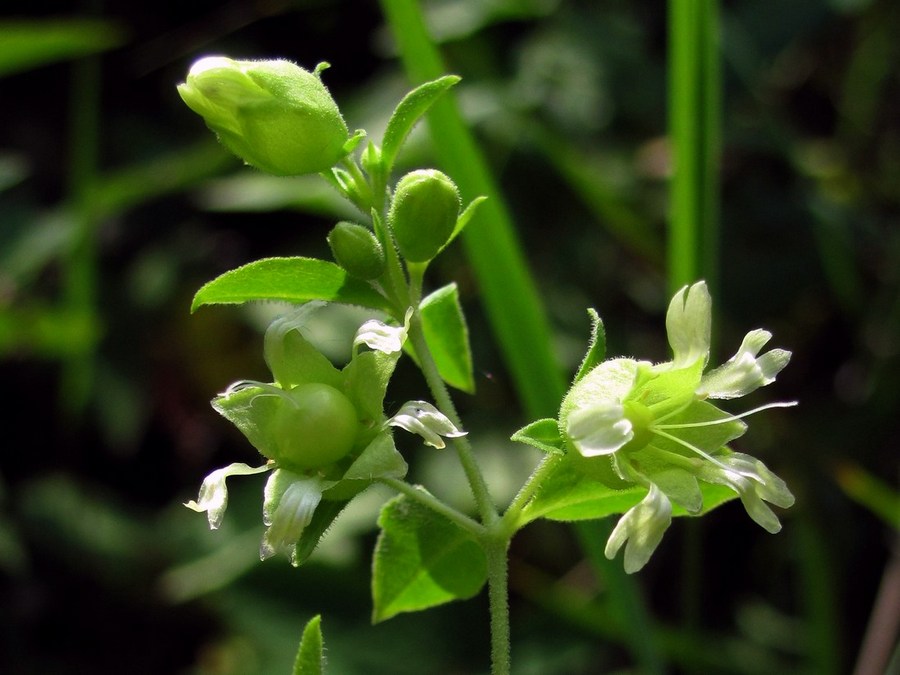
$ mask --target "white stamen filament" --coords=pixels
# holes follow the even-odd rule
[[[653,424],[650,430],[659,429],[669,429],[692,428],[708,426],[725,423],[737,420],[767,409],[792,407],[798,405],[798,401],[789,401],[787,402],[776,402],[764,405],[743,413],[736,415],[732,415],[721,419],[690,423],[670,424]]]

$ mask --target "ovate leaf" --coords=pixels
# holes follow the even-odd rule
[[[375,551],[372,585],[373,599],[373,622],[381,622],[400,613],[422,610],[458,599],[471,598],[479,592],[487,578],[486,558],[483,550],[468,533],[445,518],[403,495],[387,503],[382,510],[378,523],[381,529]]]
[[[456,75],[447,75],[432,81],[424,83],[407,94],[396,107],[386,127],[381,150],[385,173],[389,173],[398,152],[409,133],[416,123],[439,98],[451,87],[461,80]]]
[[[315,300],[357,305],[385,311],[390,309],[386,300],[366,282],[348,276],[344,270],[335,264],[317,259],[301,257],[269,258],[256,261],[225,273],[204,285],[195,295],[192,305],[192,311],[206,304],[235,304],[263,300],[299,303]]]
[[[321,615],[316,615],[305,625],[293,668],[293,675],[323,675],[325,666],[323,638],[321,630]]]
[[[426,340],[434,358],[440,375],[450,385],[468,393],[474,392],[475,386],[468,330],[459,300],[458,289],[454,282],[435,291],[425,298],[420,307],[422,325]]]

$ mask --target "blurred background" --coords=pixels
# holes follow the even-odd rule
[[[256,463],[255,451],[207,403],[235,379],[269,379],[262,357],[262,333],[277,305],[188,309],[201,284],[240,264],[272,254],[329,257],[324,237],[336,219],[352,216],[322,180],[268,178],[231,158],[175,93],[191,62],[204,54],[289,58],[308,68],[328,60],[327,81],[351,129],[363,127],[377,140],[395,103],[410,88],[378,3],[343,0],[243,0],[170,3],[31,1],[0,17],[0,369],[4,436],[0,452],[0,671],[7,673],[289,673],[304,622],[321,612],[331,673],[486,673],[489,665],[485,596],[370,626],[369,572],[377,509],[388,495],[373,489],[339,520],[309,564],[294,570],[283,558],[258,563],[262,477],[234,478],[223,529],[210,533],[205,518],[184,508],[207,472],[235,461]],[[747,329],[766,326],[795,358],[758,401],[799,399],[799,408],[766,412],[738,444],[785,478],[798,498],[777,537],[766,534],[733,502],[700,521],[676,520],[648,567],[632,579],[597,555],[611,524],[535,523],[516,537],[511,554],[513,652],[515,673],[811,673],[880,672],[895,649],[898,596],[900,315],[900,5],[892,0],[732,1],[720,6],[722,133],[719,262],[710,280],[715,297],[715,362],[731,356]],[[668,299],[665,247],[670,165],[667,141],[667,7],[662,1],[440,0],[423,5],[450,72],[463,75],[457,98],[509,205],[552,329],[554,352],[570,378],[586,348],[591,306],[606,322],[610,353],[662,360],[667,356],[663,318]],[[494,339],[473,272],[457,245],[430,269],[433,288],[457,279],[472,335],[478,392],[456,398],[499,502],[506,501],[537,458],[505,439],[528,420]],[[452,501],[464,490],[446,456],[408,444],[412,476]],[[335,308],[310,327],[320,344],[341,365],[363,313]],[[425,394],[414,368],[402,363],[388,398],[394,403]],[[435,162],[425,126],[412,135],[401,169]]]

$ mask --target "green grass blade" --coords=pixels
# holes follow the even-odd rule
[[[477,276],[489,318],[524,406],[530,416],[540,417],[556,413],[565,385],[560,367],[552,351],[549,326],[534,280],[530,274],[507,208],[471,133],[454,102],[452,92],[448,92],[428,113],[428,123],[441,167],[456,180],[465,202],[481,195],[488,196],[462,237],[466,252]],[[432,80],[444,74],[442,61],[426,30],[418,3],[413,0],[382,0],[382,6],[397,41],[404,65],[411,80],[416,83]]]
[[[672,294],[685,284],[704,278],[714,287],[717,267],[719,196],[717,172],[720,142],[721,92],[718,49],[718,17],[715,0],[670,0],[669,107],[669,129],[673,170],[671,193],[668,262],[669,289]]]

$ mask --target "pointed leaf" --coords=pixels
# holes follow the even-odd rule
[[[587,310],[592,322],[592,332],[589,348],[583,360],[575,377],[576,382],[583,378],[591,369],[600,363],[605,359],[606,351],[606,338],[604,325],[598,313],[592,307]]]
[[[510,440],[533,446],[547,453],[564,453],[564,440],[560,435],[557,419],[547,418],[530,423],[513,434]]]
[[[452,232],[446,243],[441,248],[442,251],[453,242],[458,235],[460,235],[465,228],[469,223],[481,204],[488,199],[484,196],[479,196],[470,202],[459,216]]]
[[[423,84],[411,91],[403,98],[394,111],[386,127],[382,145],[382,159],[385,173],[389,174],[397,154],[404,141],[416,123],[439,98],[451,87],[461,80],[456,75],[448,75]]]
[[[384,621],[400,613],[422,610],[458,599],[471,598],[479,592],[487,579],[486,558],[482,549],[467,532],[443,517],[404,496],[400,496],[387,503],[382,510],[378,523],[381,529],[375,551],[372,585],[374,607],[373,622]]]
[[[471,351],[467,326],[459,300],[458,289],[454,282],[433,292],[423,300],[420,309],[423,331],[442,378],[450,385],[468,393],[474,392],[475,387]]]
[[[316,615],[305,626],[294,664],[293,675],[323,675],[325,664],[323,638],[321,630],[321,615]]]
[[[335,264],[322,260],[300,257],[285,258],[269,258],[256,261],[225,273],[204,285],[193,298],[192,311],[204,305],[213,304],[238,304],[258,300],[281,301],[300,303],[312,300],[318,300],[362,306],[386,311],[390,309],[386,300],[366,282],[349,277],[345,271]]]

